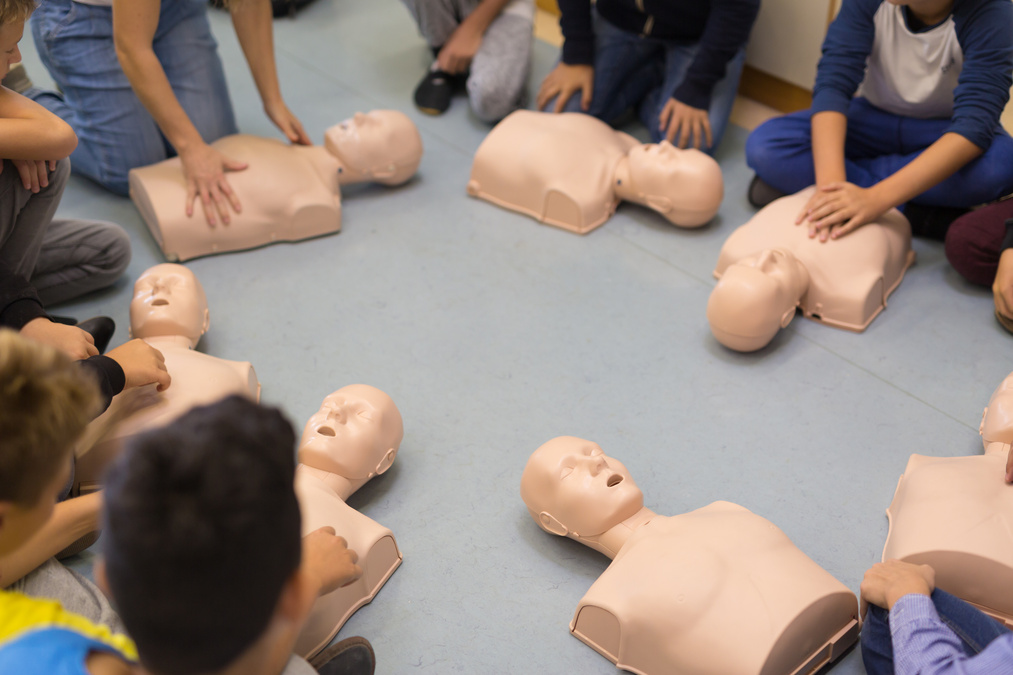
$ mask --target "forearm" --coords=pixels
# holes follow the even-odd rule
[[[203,140],[176,97],[166,74],[152,47],[152,43],[158,21],[160,2],[156,0],[113,0],[113,35],[116,52],[122,69],[135,93],[173,147],[180,153],[192,146],[202,144]]]
[[[0,88],[0,159],[33,160],[60,160],[70,155],[77,146],[77,138],[72,128],[63,120],[35,102],[4,88]]]
[[[72,499],[56,504],[51,518],[35,535],[13,553],[0,558],[0,585],[6,588],[37,568],[44,562],[83,536],[98,529],[102,497],[100,491],[81,497]]]
[[[844,148],[847,126],[847,117],[841,113],[832,111],[816,112],[811,119],[812,147],[816,184],[822,186],[835,182],[846,181],[846,171],[844,157]]]
[[[234,28],[265,109],[282,101],[276,66],[273,43],[273,29],[271,4],[266,0],[246,0],[232,4],[230,10]]]
[[[883,204],[888,208],[902,204],[931,188],[949,177],[968,163],[982,154],[982,150],[961,135],[953,133],[946,133],[926,149],[916,158],[897,172],[879,182],[874,188],[882,197]]]
[[[488,27],[510,1],[511,0],[484,0],[462,21],[461,26],[475,31],[480,34],[484,34]]]

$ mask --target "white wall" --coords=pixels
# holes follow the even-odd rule
[[[816,68],[832,5],[836,5],[835,0],[762,0],[760,11],[752,31],[747,54],[747,64],[757,69],[808,90],[812,89]]]

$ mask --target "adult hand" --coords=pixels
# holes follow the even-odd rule
[[[712,133],[707,110],[696,108],[680,102],[674,98],[670,98],[666,103],[659,116],[659,128],[666,133],[666,139],[671,143],[678,134],[679,139],[678,148],[684,148],[691,147],[701,149],[709,149],[713,144]]]
[[[247,164],[230,159],[209,145],[202,142],[180,153],[185,179],[187,184],[186,211],[187,218],[192,217],[195,200],[199,195],[206,220],[209,226],[216,226],[220,217],[222,224],[228,224],[230,220],[229,207],[237,213],[241,213],[241,205],[239,199],[233,192],[225,176],[226,171],[239,171],[247,168]]]
[[[20,334],[28,338],[44,343],[61,350],[76,360],[86,359],[99,353],[94,344],[94,339],[91,334],[75,326],[56,323],[45,317],[39,317],[28,322],[20,329]]]
[[[461,74],[467,71],[482,42],[483,33],[476,30],[466,22],[462,22],[453,32],[443,46],[437,56],[437,64],[442,71],[452,74]]]
[[[347,548],[347,541],[342,537],[336,535],[333,527],[325,526],[310,533],[303,538],[303,562],[304,570],[319,587],[319,595],[323,595],[336,589],[349,585],[361,577],[363,569],[357,564],[358,556],[355,551]]]
[[[996,312],[1001,316],[1013,322],[1013,248],[1002,251],[1000,256],[996,276],[992,287]]]
[[[307,134],[298,118],[292,113],[284,102],[280,100],[269,105],[265,105],[265,112],[272,121],[282,132],[291,143],[303,145],[312,145],[312,141]]]
[[[48,176],[48,171],[55,170],[56,162],[52,160],[27,160],[17,159],[11,161],[19,173],[24,188],[36,193],[49,185]]]
[[[156,391],[163,391],[168,388],[171,383],[171,378],[166,368],[164,358],[161,352],[149,345],[141,339],[133,339],[110,351],[107,355],[118,363],[124,371],[125,377],[125,383],[124,390],[153,383],[157,384]]]
[[[860,586],[861,606],[861,616],[865,615],[869,603],[889,610],[902,597],[909,594],[919,594],[930,596],[934,588],[934,569],[927,565],[916,565],[896,560],[888,560],[887,562],[874,564],[865,574]]]
[[[546,77],[543,81],[536,97],[536,108],[541,111],[553,97],[557,97],[553,112],[557,113],[562,112],[565,105],[576,92],[581,91],[581,109],[587,111],[590,107],[593,93],[594,69],[591,65],[570,65],[560,62]]]
[[[797,217],[796,224],[808,223],[810,238],[819,237],[821,242],[841,237],[881,216],[890,206],[884,204],[876,188],[863,188],[848,182],[842,181],[820,186]]]

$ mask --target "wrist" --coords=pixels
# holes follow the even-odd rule
[[[910,595],[922,595],[927,597],[931,597],[931,590],[925,582],[912,580],[912,581],[894,586],[889,589],[886,595],[887,608],[891,610],[897,602],[904,597]]]

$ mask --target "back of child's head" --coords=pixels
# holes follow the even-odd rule
[[[0,500],[25,505],[35,505],[47,484],[53,480],[69,458],[74,444],[101,406],[98,387],[90,375],[63,353],[50,346],[27,339],[10,330],[0,330]]]
[[[284,586],[299,566],[301,554],[300,512],[294,491],[294,430],[279,411],[233,396],[213,405],[195,408],[166,427],[133,438],[105,475],[104,540],[106,579],[125,625],[137,645],[142,664],[155,674],[176,675],[221,671],[254,644],[267,628]]]
[[[0,0],[0,26],[20,21],[21,22],[26,22],[36,7],[36,0]]]

